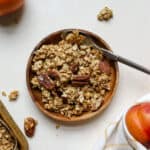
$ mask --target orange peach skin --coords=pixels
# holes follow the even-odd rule
[[[138,104],[130,108],[126,115],[126,121],[127,127],[132,136],[138,141],[144,145],[148,148],[150,147],[150,104],[149,102],[145,102],[145,103]]]
[[[4,16],[14,12],[21,8],[22,8],[23,4],[24,4],[24,0],[0,0],[0,16]]]

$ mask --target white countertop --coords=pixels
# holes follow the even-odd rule
[[[43,37],[52,32],[64,28],[81,28],[95,32],[108,42],[109,44],[116,53],[131,59],[150,68],[150,8],[149,10],[150,1],[146,0],[124,0],[110,0],[112,1],[104,0],[26,0],[26,6],[22,18],[19,23],[20,24],[9,26],[0,26],[0,91],[3,90],[7,92],[17,88],[20,92],[20,96],[17,102],[10,102],[5,98],[1,96],[0,97],[19,126],[23,131],[23,122],[25,117],[32,116],[38,120],[38,126],[34,137],[28,140],[30,146],[30,150],[92,150],[95,143],[100,135],[104,130],[108,123],[115,118],[117,114],[130,104],[131,104],[144,94],[150,92],[150,76],[120,64],[120,80],[117,92],[110,106],[105,112],[95,119],[85,124],[74,126],[69,126],[61,125],[60,129],[55,129],[56,123],[42,114],[36,107],[29,95],[26,87],[25,72],[27,60],[33,48]],[[106,5],[112,8],[114,12],[114,17],[111,21],[106,23],[97,21],[96,16],[100,9],[105,6]]]

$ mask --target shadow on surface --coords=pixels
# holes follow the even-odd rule
[[[22,8],[11,14],[9,14],[5,16],[0,16],[0,26],[7,27],[12,25],[16,25],[20,23],[18,22],[20,22],[24,12],[24,7],[22,7]]]

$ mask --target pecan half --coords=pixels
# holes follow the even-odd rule
[[[80,81],[84,82],[84,81],[88,82],[90,78],[90,76],[88,75],[77,75],[73,76],[72,82],[73,81]]]
[[[35,126],[36,128],[37,121],[36,121],[31,117],[29,117],[25,119],[24,122],[24,129],[25,133],[28,137],[32,137],[34,135],[35,131]]]
[[[75,86],[81,86],[88,85],[89,82],[87,81],[72,81],[72,85]]]
[[[42,74],[37,77],[40,84],[41,85],[45,88],[49,90],[54,89],[55,88],[55,84],[54,83],[50,78],[48,75],[49,74]]]
[[[60,78],[58,72],[55,70],[53,70],[49,69],[48,71],[48,75],[53,79],[59,79]]]
[[[72,85],[77,86],[81,86],[88,85],[90,77],[89,75],[75,75],[74,77],[73,75],[72,81]]]
[[[72,73],[76,74],[77,73],[79,69],[79,65],[77,64],[71,64],[70,68],[72,72]]]
[[[110,74],[111,72],[111,70],[109,62],[106,60],[102,60],[104,61],[100,61],[99,65],[99,69],[100,69],[102,73]]]

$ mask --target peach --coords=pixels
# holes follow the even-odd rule
[[[146,103],[141,103],[134,106],[129,109],[126,115],[126,124],[129,131],[134,138],[138,141],[144,145],[148,148],[150,147],[150,102],[144,102]]]
[[[4,16],[14,12],[21,8],[23,6],[24,0],[0,0],[0,16]]]

